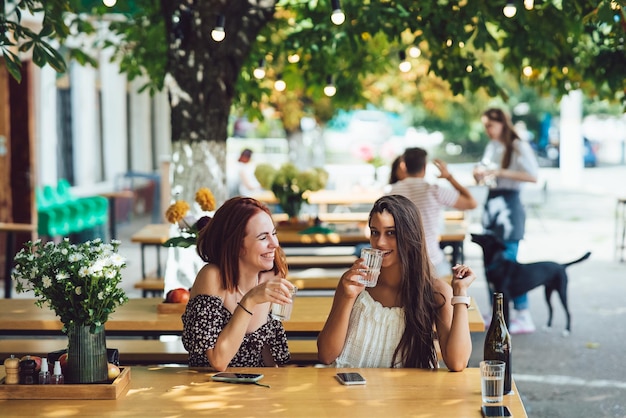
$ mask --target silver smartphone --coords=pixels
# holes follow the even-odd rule
[[[366,384],[366,379],[358,373],[354,372],[348,372],[344,373],[336,373],[336,377],[339,382],[344,385],[362,385]]]
[[[264,374],[242,373],[221,372],[211,376],[212,380],[216,381],[234,383],[254,383],[258,381],[264,377]]]

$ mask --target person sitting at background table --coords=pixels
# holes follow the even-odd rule
[[[406,171],[406,167],[404,161],[403,155],[399,155],[399,156],[395,158],[391,165],[391,169],[390,173],[389,184],[390,185],[394,184],[401,180],[405,179],[407,176]]]
[[[460,371],[467,367],[472,348],[468,318],[469,298],[466,291],[475,278],[474,272],[465,265],[454,266],[451,285],[436,278],[428,257],[421,216],[416,206],[406,197],[399,195],[386,195],[376,201],[369,215],[370,245],[385,252],[377,286],[366,288],[357,281],[357,276],[365,276],[363,260],[359,259],[342,276],[336,290],[331,311],[317,341],[319,360],[325,364],[333,364],[337,367],[392,367],[437,368],[438,363],[434,340],[438,339],[443,360],[449,370]]]
[[[208,366],[222,372],[228,367],[259,367],[285,364],[290,358],[285,331],[281,322],[269,317],[270,303],[290,304],[293,285],[285,279],[287,272],[286,259],[277,239],[276,232],[269,209],[262,203],[252,198],[234,197],[227,201],[215,212],[214,216],[200,232],[197,241],[197,252],[206,264],[198,273],[191,289],[190,298],[182,318],[183,326],[182,342],[189,353],[189,367]]]
[[[417,206],[422,216],[422,226],[424,230],[426,242],[430,259],[434,266],[437,277],[448,277],[451,272],[451,265],[440,246],[440,234],[444,221],[444,208],[452,208],[462,210],[470,210],[476,207],[477,203],[469,190],[458,182],[448,170],[446,162],[434,158],[433,163],[440,173],[439,177],[447,180],[452,187],[443,187],[437,184],[432,184],[426,180],[427,156],[427,151],[421,148],[414,147],[406,149],[403,155],[403,159],[406,172],[406,178],[392,185],[390,190],[385,194],[397,194],[406,196]]]

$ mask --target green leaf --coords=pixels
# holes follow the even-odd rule
[[[42,67],[46,64],[47,60],[47,55],[45,50],[42,46],[38,44],[34,44],[33,47],[33,56],[32,54],[34,64],[40,67]]]
[[[18,57],[6,48],[2,47],[1,49],[3,54],[5,57],[5,63],[8,71],[11,76],[19,83],[21,83],[21,63]]]
[[[187,248],[191,246],[196,244],[196,238],[194,237],[174,237],[169,239],[162,245],[165,247],[176,247]]]

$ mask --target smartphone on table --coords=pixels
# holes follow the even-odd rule
[[[482,416],[486,418],[501,417],[511,417],[512,415],[510,411],[507,406],[482,405]]]
[[[365,378],[358,373],[354,372],[346,372],[342,373],[336,373],[336,377],[339,382],[344,385],[362,385],[366,384]]]
[[[245,373],[239,373],[221,372],[211,376],[212,380],[216,381],[232,383],[253,383],[257,382],[265,376],[263,374]]]

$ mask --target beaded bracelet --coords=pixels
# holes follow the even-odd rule
[[[240,307],[246,312],[251,315],[253,315],[253,313],[245,307],[239,302],[237,302],[237,305]]]

